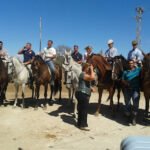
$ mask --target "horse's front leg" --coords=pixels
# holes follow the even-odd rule
[[[18,94],[19,88],[19,84],[17,83],[15,83],[15,101],[13,107],[15,108],[17,104]]]
[[[118,92],[117,95],[118,102],[117,106],[117,110],[119,110],[120,106],[120,97],[121,87],[117,87]]]
[[[115,111],[114,107],[113,98],[115,92],[115,88],[113,87],[112,86],[109,90],[110,98],[110,106],[112,110],[113,116],[115,115]]]
[[[62,86],[61,81],[60,80],[59,89],[59,102],[60,102],[62,98],[61,98]]]
[[[22,84],[22,108],[25,108],[25,98],[24,100],[25,96],[25,84]]]
[[[31,91],[32,89],[32,99],[36,98],[33,96],[35,96],[34,93],[35,95],[34,90],[34,86],[33,84]]]
[[[50,95],[50,99],[49,104],[52,105],[52,98],[54,90],[54,86],[50,84],[50,88],[51,90]]]
[[[46,104],[47,106],[47,94],[48,84],[47,82],[44,86],[44,108],[42,109],[46,109],[47,108]]]
[[[68,99],[67,105],[70,106],[71,104],[72,98],[72,94],[71,96],[72,92],[72,88],[68,88],[68,95],[69,101]]]
[[[145,118],[149,117],[148,116],[149,108],[149,102],[150,100],[148,95],[144,93],[145,99]]]
[[[76,119],[77,112],[77,108],[78,102],[76,98],[75,96],[75,98],[73,97],[75,92],[75,90],[72,94],[72,97],[74,105],[73,115]]]
[[[98,116],[100,111],[101,101],[103,89],[104,88],[98,87],[99,96],[97,108],[96,113],[95,111],[95,116]]]
[[[39,103],[38,99],[39,101],[39,96],[40,86],[41,85],[37,84],[35,90],[35,95],[36,99],[35,110],[39,109],[38,108],[38,104],[39,106],[38,101]]]

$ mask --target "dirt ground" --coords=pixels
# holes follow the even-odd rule
[[[82,131],[75,127],[75,121],[71,114],[72,108],[67,105],[67,94],[65,89],[63,88],[62,96],[63,100],[59,103],[57,102],[57,98],[54,102],[53,106],[48,106],[47,110],[43,110],[40,106],[36,112],[33,107],[34,101],[30,99],[31,92],[27,87],[26,96],[26,104],[27,108],[23,109],[20,107],[12,108],[12,102],[14,99],[14,88],[12,84],[8,85],[7,98],[10,103],[6,106],[0,106],[0,150],[48,150],[52,149],[57,150],[113,150],[119,150],[121,141],[127,136],[136,135],[141,135],[150,136],[150,126],[143,124],[142,118],[144,106],[144,100],[143,95],[141,95],[140,106],[140,110],[139,114],[138,123],[136,126],[129,126],[126,119],[123,115],[123,98],[121,95],[121,103],[120,110],[116,114],[115,118],[112,117],[110,108],[109,107],[109,102],[105,102],[108,95],[107,91],[103,96],[101,113],[97,118],[94,114],[98,97],[98,93],[95,93],[91,96],[89,108],[88,123],[91,130],[88,132]],[[41,96],[41,101],[42,103],[43,91],[42,89]],[[116,104],[117,101],[115,94],[114,100]],[[22,95],[20,91],[19,96]]]

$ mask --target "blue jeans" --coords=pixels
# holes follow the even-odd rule
[[[46,63],[50,69],[51,73],[51,84],[53,84],[55,79],[55,69],[53,61],[46,61]]]
[[[131,112],[131,100],[132,98],[133,106],[133,112],[137,113],[138,112],[139,104],[140,94],[140,90],[138,89],[130,89],[126,88],[125,90],[124,88],[124,92],[125,104],[125,111],[127,112]]]

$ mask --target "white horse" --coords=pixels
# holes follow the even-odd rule
[[[25,66],[19,59],[15,57],[11,57],[10,60],[11,65],[12,63],[11,67],[13,67],[9,70],[12,70],[12,79],[14,83],[15,87],[15,98],[14,107],[16,107],[18,98],[19,86],[20,84],[22,87],[22,108],[26,107],[25,106],[25,100],[24,102],[25,94],[25,89],[27,82],[28,84],[29,78],[29,72]],[[32,97],[33,99],[34,90],[32,87]]]
[[[74,101],[74,114],[76,117],[77,109],[77,101],[75,97],[74,99],[74,96],[75,92],[78,87],[79,77],[80,73],[82,72],[81,65],[77,63],[72,59],[71,55],[71,51],[65,51],[65,60],[63,65],[62,63],[62,66],[65,72],[66,83],[66,87],[68,90],[68,94],[69,98],[73,103]]]

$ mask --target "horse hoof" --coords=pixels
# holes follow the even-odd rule
[[[47,108],[47,106],[45,106],[44,105],[43,110],[46,110]]]
[[[25,106],[23,105],[21,105],[21,109],[25,109]]]
[[[14,109],[17,107],[15,106],[11,107]]]
[[[77,118],[76,114],[74,112],[72,115],[73,118]]]
[[[37,111],[38,109],[38,107],[35,107],[34,110]]]
[[[51,106],[53,105],[53,101],[51,99],[49,102],[50,107]]]
[[[99,112],[96,112],[95,115],[96,117],[99,116]]]

